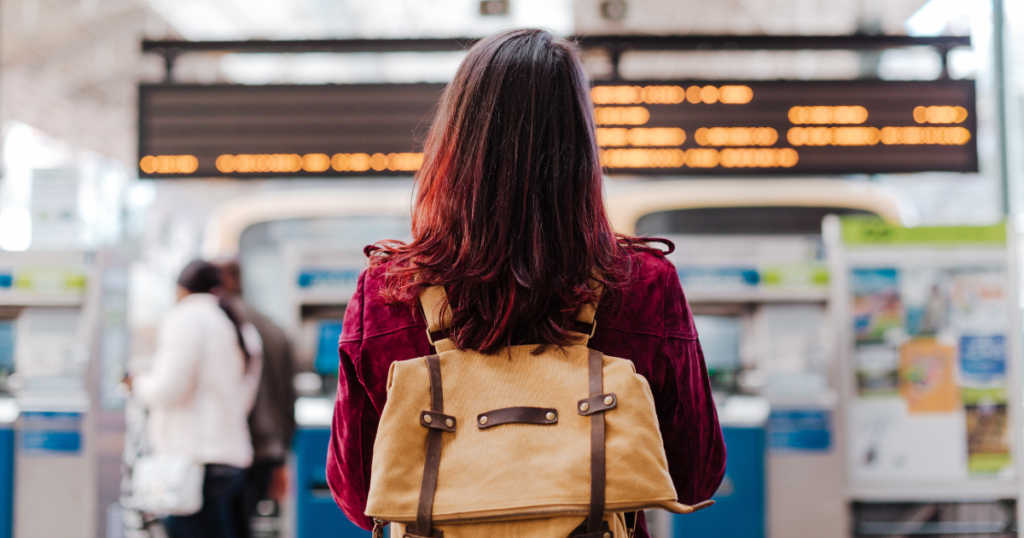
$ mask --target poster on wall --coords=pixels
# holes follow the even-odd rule
[[[956,383],[954,364],[955,349],[951,346],[943,345],[931,339],[910,340],[899,348],[899,392],[910,414],[935,413],[953,413],[959,405],[959,388]]]
[[[884,342],[891,330],[902,328],[902,307],[900,301],[898,271],[892,268],[871,268],[869,269],[853,269],[851,276],[854,300],[854,320],[855,336],[857,344],[867,344]]]
[[[907,264],[855,267],[849,271],[852,300],[853,364],[856,374],[856,394],[851,411],[851,466],[855,481],[938,480],[998,476],[1012,468],[1010,424],[1007,412],[1007,353],[1009,322],[1007,276],[1002,265],[927,266]]]
[[[1002,388],[992,389],[965,389],[964,394],[965,417],[968,452],[968,469],[971,474],[978,475],[998,473],[1012,463],[1007,406],[1006,390]]]

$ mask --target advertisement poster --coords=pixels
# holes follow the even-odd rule
[[[940,344],[931,339],[911,341],[901,346],[899,357],[899,392],[907,403],[909,414],[930,413],[951,413],[960,407],[960,393],[956,382],[954,360],[956,353],[956,347]]]
[[[951,325],[963,332],[990,333],[1007,329],[1009,316],[1008,307],[1009,301],[1002,271],[997,268],[981,268],[960,269],[952,272],[950,297],[951,309]]]
[[[970,474],[996,474],[1012,463],[1008,423],[1006,393],[1004,389],[964,389],[964,400],[968,446],[968,466]]]
[[[881,268],[877,269],[853,269],[851,276],[853,295],[854,323],[856,343],[874,343],[883,341],[888,331],[903,326],[903,315],[899,292],[898,270],[892,268]]]
[[[855,353],[857,385],[859,397],[899,397],[899,378],[898,374],[899,358],[897,349],[890,345],[875,344],[858,346]]]
[[[906,335],[925,337],[934,336],[948,329],[950,325],[950,276],[948,271],[935,268],[913,268],[902,271],[900,299],[904,306],[906,314]]]

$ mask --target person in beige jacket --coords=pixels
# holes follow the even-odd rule
[[[171,516],[164,522],[170,538],[238,538],[242,532],[233,516],[232,506],[242,487],[246,470],[252,464],[253,452],[247,419],[255,400],[262,367],[262,352],[258,333],[252,325],[241,323],[213,292],[220,287],[220,271],[209,262],[193,261],[183,270],[178,281],[178,301],[160,324],[156,352],[150,369],[133,379],[132,392],[149,410],[149,437],[154,454],[185,454],[205,465],[202,510],[191,516]]]

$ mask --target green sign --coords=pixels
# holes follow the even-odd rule
[[[1006,245],[1006,228],[1003,222],[986,226],[926,226],[909,228],[890,224],[876,217],[866,216],[849,216],[841,218],[842,240],[846,245],[902,245],[915,244],[924,245],[947,244],[975,244]]]

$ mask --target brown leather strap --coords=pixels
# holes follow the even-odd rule
[[[527,407],[508,407],[494,410],[480,414],[477,419],[477,425],[479,429],[485,429],[504,424],[517,423],[545,425],[552,425],[558,423],[558,414],[557,409],[551,408]]]
[[[691,513],[707,508],[715,504],[717,502],[713,500],[708,500],[692,505],[691,504],[692,511]]]
[[[605,461],[605,418],[604,413],[596,413],[591,415],[591,495],[587,528],[587,534],[600,532],[604,515],[605,501],[606,470]],[[603,353],[589,348],[588,366],[589,378],[589,393],[592,398],[603,393]]]
[[[583,416],[588,416],[596,413],[600,413],[617,407],[617,397],[615,393],[609,393],[607,394],[600,394],[583,399],[578,401],[577,408],[579,414]]]
[[[426,456],[417,511],[416,528],[415,535],[426,537],[432,536],[432,510],[438,477],[441,455],[442,436],[444,430],[429,428],[427,436]],[[443,394],[439,355],[432,355],[425,358],[429,374],[431,399],[431,415],[437,414],[443,416]]]
[[[448,304],[445,289],[441,286],[429,286],[420,292],[420,300],[427,327],[426,331],[429,343],[438,353],[456,349],[454,342],[449,338],[452,316],[452,311]]]

